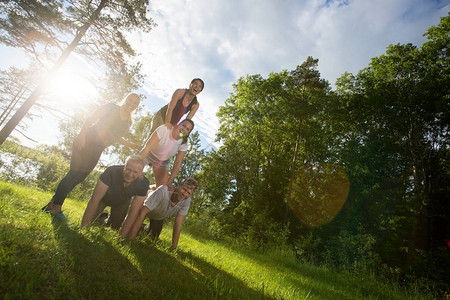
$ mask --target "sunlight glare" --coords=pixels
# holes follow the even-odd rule
[[[76,72],[64,71],[58,73],[48,80],[47,87],[47,96],[51,101],[63,106],[63,108],[67,108],[67,106],[74,108],[83,107],[94,98],[98,96],[98,92],[96,89],[94,84],[90,81],[88,77]]]

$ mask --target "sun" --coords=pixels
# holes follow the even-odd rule
[[[69,108],[77,108],[85,106],[88,102],[93,102],[98,95],[98,92],[92,79],[92,78],[77,70],[62,70],[47,80],[46,87],[46,99],[54,105],[61,109]]]

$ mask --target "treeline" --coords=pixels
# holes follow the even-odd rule
[[[8,140],[0,146],[0,178],[1,180],[36,188],[48,192],[54,192],[59,182],[69,170],[70,162],[66,152],[55,146],[51,146],[41,145],[33,149],[22,146],[16,142]],[[86,179],[74,189],[70,195],[71,198],[87,201],[89,198],[101,173],[95,169]]]
[[[203,198],[199,206],[203,224],[199,226],[217,238],[230,237],[252,247],[262,249],[284,243],[293,247],[299,258],[320,264],[325,263],[345,268],[373,267],[405,280],[415,277],[428,278],[440,283],[442,288],[449,282],[450,254],[447,244],[450,238],[449,171],[449,74],[450,16],[441,19],[440,25],[426,31],[427,41],[419,48],[410,44],[389,45],[385,54],[372,59],[369,65],[355,75],[346,73],[337,80],[334,91],[317,70],[318,60],[310,57],[294,70],[270,74],[266,79],[258,74],[241,78],[233,86],[233,92],[218,113],[220,124],[217,139],[223,146],[206,157],[201,171]]]
[[[257,74],[240,78],[233,86],[233,91],[218,112],[220,124],[216,139],[222,145],[218,150],[207,153],[200,149],[198,132],[191,136],[192,147],[185,159],[178,178],[193,176],[200,180],[201,187],[194,197],[187,225],[199,232],[214,238],[242,244],[261,251],[276,247],[290,247],[300,260],[354,270],[369,268],[393,278],[405,280],[423,278],[443,291],[450,280],[450,252],[446,245],[450,239],[449,174],[449,73],[450,15],[441,19],[441,24],[426,31],[427,40],[420,48],[409,44],[390,45],[385,54],[372,59],[368,66],[356,74],[345,73],[337,80],[335,90],[319,75],[317,59],[310,57],[294,70],[270,74],[266,79]],[[38,149],[43,154],[32,158],[39,162],[39,174],[32,183],[37,187],[51,192],[68,168],[67,156],[56,147]],[[143,141],[151,115],[144,115],[133,123],[133,136],[136,141]],[[94,172],[74,197],[87,198],[98,175]],[[118,147],[111,152],[122,160],[131,151]],[[21,150],[19,156],[30,158],[34,154]],[[0,150],[9,152],[11,144],[4,143]],[[62,124],[71,131],[76,132],[76,127]]]

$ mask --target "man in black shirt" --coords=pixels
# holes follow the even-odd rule
[[[131,155],[126,160],[125,165],[113,166],[108,167],[101,176],[96,186],[88,203],[81,222],[81,228],[86,227],[102,213],[106,206],[111,206],[111,214],[107,222],[112,228],[116,229],[120,228],[127,213],[132,197],[134,197],[134,201],[139,201],[143,202],[147,195],[149,185],[149,181],[143,174],[143,170],[146,163],[139,155]]]

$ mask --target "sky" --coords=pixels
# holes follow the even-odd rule
[[[192,78],[199,77],[205,81],[205,89],[197,96],[201,106],[193,119],[202,141],[202,148],[208,150],[217,145],[214,141],[219,124],[216,113],[232,92],[232,86],[240,77],[257,74],[266,78],[270,73],[276,73],[286,70],[293,70],[310,56],[319,60],[318,68],[322,78],[327,79],[334,88],[335,80],[345,72],[355,73],[369,65],[371,58],[384,54],[388,45],[411,43],[419,47],[426,39],[422,36],[429,27],[438,25],[441,17],[446,17],[450,9],[450,0],[258,0],[150,0],[149,15],[158,25],[149,33],[133,32],[129,37],[131,44],[140,54],[137,58],[142,64],[145,83],[140,92],[147,97],[141,104],[142,108],[153,113],[168,102],[176,88],[187,88]],[[49,116],[43,123],[33,122],[28,133],[32,138],[51,144],[56,144],[57,131]],[[41,136],[46,132],[46,137]]]

